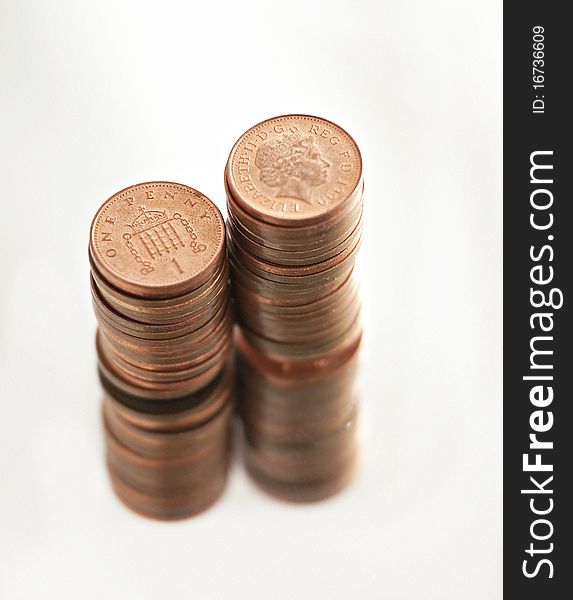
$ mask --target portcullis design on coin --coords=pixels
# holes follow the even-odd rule
[[[166,182],[149,182],[129,187],[119,192],[106,201],[97,213],[92,223],[90,238],[90,253],[94,263],[107,280],[118,287],[135,295],[158,296],[167,294],[178,295],[200,286],[202,274],[210,271],[208,267],[219,259],[224,250],[225,238],[223,220],[219,211],[213,203],[199,192],[184,185]]]

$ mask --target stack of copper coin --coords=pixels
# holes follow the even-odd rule
[[[292,500],[315,500],[334,493],[348,481],[355,461],[357,402],[353,389],[355,365],[361,336],[359,295],[353,272],[362,233],[363,186],[361,156],[355,141],[338,126],[321,118],[302,115],[290,115],[266,120],[247,131],[233,147],[225,170],[228,210],[229,250],[233,296],[240,330],[238,348],[240,352],[239,403],[246,435],[246,465],[254,479],[273,494]]]
[[[105,390],[104,417],[109,470],[115,491],[127,505],[145,515],[165,519],[192,515],[213,503],[222,491],[228,465],[233,373],[232,356],[232,321],[230,309],[224,223],[220,212],[210,200],[192,188],[169,182],[153,182],[132,186],[114,195],[101,206],[92,223],[89,248],[92,298],[99,327],[96,343],[100,373]]]

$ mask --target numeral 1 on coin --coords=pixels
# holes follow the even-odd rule
[[[171,262],[174,264],[180,274],[183,274],[184,272],[184,271],[179,264],[175,258],[172,258]]]

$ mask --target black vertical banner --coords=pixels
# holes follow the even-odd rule
[[[573,195],[571,189],[573,174],[573,134],[570,116],[573,100],[569,93],[571,74],[569,66],[573,57],[571,27],[565,13],[566,2],[506,2],[504,8],[504,412],[504,598],[547,600],[573,598],[573,357],[571,352],[573,340],[572,312],[573,302]]]

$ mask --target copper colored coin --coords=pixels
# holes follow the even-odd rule
[[[347,368],[319,381],[309,381],[299,380],[288,385],[271,379],[240,358],[238,374],[238,394],[240,398],[239,411],[247,431],[252,429],[251,436],[262,436],[269,440],[300,444],[314,442],[330,432],[340,429],[349,419],[350,415],[357,405],[357,399],[354,377],[356,370],[356,361],[350,360]]]
[[[228,403],[232,404],[234,396],[234,361],[229,359],[219,374],[208,384],[196,392],[177,398],[160,402],[144,398],[139,395],[131,395],[114,386],[110,380],[102,376],[102,383],[106,393],[105,401],[112,405],[114,412],[118,414],[122,420],[141,430],[156,432],[172,433],[194,428],[208,421]]]
[[[211,506],[220,496],[224,490],[227,477],[228,462],[222,465],[220,469],[213,471],[208,479],[202,485],[197,487],[194,494],[189,490],[183,490],[177,494],[152,494],[143,492],[125,482],[120,478],[112,465],[108,464],[108,470],[113,488],[117,496],[128,508],[145,517],[161,520],[178,520],[197,515]]]
[[[138,340],[133,343],[160,345],[160,340],[168,340],[166,344],[197,331],[206,325],[212,320],[219,320],[228,305],[227,290],[223,291],[207,305],[175,322],[151,323],[146,323],[129,318],[120,313],[103,298],[96,286],[92,284],[92,302],[97,319],[100,325],[106,325],[116,331],[118,335],[122,333]]]
[[[268,356],[286,359],[290,361],[307,361],[310,365],[322,361],[324,356],[330,356],[349,340],[354,340],[361,335],[361,322],[357,317],[346,329],[347,323],[343,321],[344,329],[338,327],[327,335],[300,341],[285,342],[265,337],[241,325],[242,333],[249,344]]]
[[[202,369],[198,369],[193,375],[183,381],[167,382],[152,382],[135,377],[124,370],[115,362],[96,344],[96,348],[98,352],[98,364],[103,377],[111,382],[113,386],[130,395],[157,401],[172,400],[196,392],[213,381],[222,368],[231,350],[230,345],[221,356],[212,361]]]
[[[323,244],[310,250],[299,247],[295,249],[278,249],[270,246],[262,239],[247,231],[237,223],[230,212],[227,221],[227,229],[229,237],[232,243],[260,259],[267,262],[285,266],[300,266],[320,263],[338,254],[351,244],[354,237],[358,234],[357,230],[361,229],[362,223],[361,216],[357,224],[353,219],[341,232],[333,232],[322,240]]]
[[[255,314],[248,314],[243,310],[242,317],[255,322],[281,322],[288,326],[298,323],[304,323],[311,327],[313,321],[323,319],[327,320],[330,313],[347,309],[351,303],[359,301],[357,286],[351,278],[333,292],[324,297],[304,305],[294,306],[285,306],[269,304],[261,300],[261,295],[253,293],[243,288],[236,288],[235,300],[238,304],[251,302],[257,302],[260,310]]]
[[[130,294],[158,298],[181,295],[200,286],[210,278],[224,251],[225,239],[223,219],[218,209],[207,197],[190,187],[171,182],[148,182],[128,187],[108,199],[97,212],[92,223],[90,235],[90,255],[97,269],[109,283]]]
[[[116,493],[127,506],[146,516],[162,519],[184,518],[196,514],[214,502],[224,489],[230,457],[230,428],[233,411],[233,364],[229,360],[223,371],[213,382],[196,393],[181,398],[159,402],[125,394],[106,379],[101,379],[106,391],[103,405],[104,427],[109,475]]]
[[[226,260],[216,268],[211,277],[201,286],[182,296],[176,296],[166,299],[143,298],[127,294],[112,286],[102,278],[93,264],[91,266],[91,279],[102,300],[122,316],[142,323],[161,324],[181,320],[202,307],[218,295],[226,291],[228,280],[228,265]]]
[[[238,245],[233,246],[232,250],[237,256],[239,263],[243,265],[260,276],[269,280],[285,284],[303,282],[307,285],[313,281],[313,276],[318,278],[332,269],[354,258],[359,247],[361,239],[361,231],[357,230],[356,234],[350,241],[349,245],[340,252],[326,260],[311,264],[303,264],[287,266],[279,265],[258,258]]]
[[[114,435],[104,423],[108,459],[122,479],[142,491],[160,494],[176,493],[181,490],[200,486],[209,476],[209,472],[215,469],[221,464],[226,462],[228,453],[228,426],[224,427],[218,437],[220,442],[207,447],[186,450],[157,458],[138,453],[125,446]]]
[[[259,468],[275,480],[294,483],[298,482],[319,481],[337,477],[338,473],[346,470],[348,464],[354,461],[356,446],[356,439],[355,432],[351,427],[335,434],[329,434],[327,438],[338,438],[334,440],[328,440],[329,444],[323,444],[323,440],[310,442],[304,445],[267,443],[260,435],[254,442],[247,437],[246,445],[258,462]]]
[[[170,337],[149,337],[142,334],[129,331],[108,320],[102,315],[98,315],[100,329],[111,344],[118,350],[122,348],[128,353],[132,352],[135,356],[148,357],[151,363],[156,358],[160,363],[162,358],[170,359],[176,364],[182,364],[187,363],[194,357],[201,354],[207,354],[212,346],[223,337],[229,337],[231,322],[231,312],[228,300],[225,305],[221,306],[209,321],[179,335]]]
[[[350,483],[355,472],[357,459],[357,453],[356,448],[345,464],[341,466],[336,475],[322,480],[298,481],[285,481],[268,474],[262,466],[255,451],[248,447],[245,450],[245,465],[249,474],[257,485],[267,493],[280,500],[297,503],[304,502],[314,502],[326,499],[338,493]]]
[[[211,472],[226,464],[229,450],[229,418],[221,422],[212,443],[182,449],[178,451],[174,448],[171,453],[155,457],[136,452],[124,445],[104,423],[108,459],[123,480],[141,491],[160,494],[171,494],[185,489],[198,488],[208,480]]]
[[[240,302],[255,303],[261,311],[277,315],[296,315],[309,313],[326,307],[337,301],[338,297],[345,294],[355,283],[352,277],[353,269],[343,277],[336,278],[333,282],[321,288],[308,290],[306,294],[288,295],[281,297],[274,293],[275,287],[264,284],[258,280],[254,282],[250,280],[244,270],[240,270],[238,266],[235,267],[232,289],[234,299],[240,306]]]
[[[287,115],[269,119],[256,125],[243,134],[231,150],[225,173],[230,192],[237,204],[260,221],[287,226],[302,226],[326,220],[339,210],[362,184],[362,162],[359,149],[350,135],[337,125],[319,117],[304,115]]]
[[[261,240],[263,245],[283,251],[298,251],[311,252],[325,249],[332,240],[339,237],[341,232],[357,221],[363,208],[364,196],[364,188],[363,183],[349,196],[339,210],[315,222],[293,226],[265,222],[245,211],[229,191],[226,180],[225,181],[227,192],[227,204],[228,212],[245,233]]]
[[[142,387],[158,385],[166,385],[171,382],[176,383],[186,381],[202,373],[214,364],[222,365],[228,354],[230,346],[229,338],[223,339],[212,350],[209,354],[200,354],[191,361],[184,363],[176,364],[172,361],[165,364],[138,362],[139,357],[122,354],[107,343],[105,337],[101,337],[98,341],[98,352],[103,353],[114,366],[116,371],[131,379],[139,380]]]
[[[228,426],[232,403],[228,402],[226,407],[208,421],[198,426],[185,430],[167,433],[151,431],[138,428],[126,421],[115,411],[108,399],[104,404],[104,420],[106,428],[128,449],[141,455],[156,459],[176,459],[182,456],[190,462],[200,459],[204,455],[217,452],[220,447],[224,446],[221,436]]]
[[[294,385],[301,380],[307,382],[331,377],[340,369],[344,368],[348,361],[356,355],[359,349],[362,336],[362,332],[359,327],[341,341],[341,343],[326,354],[312,358],[295,358],[279,354],[274,354],[262,351],[252,344],[241,328],[235,327],[235,334],[236,343],[239,351],[246,360],[260,371],[263,370],[266,376],[272,379]]]
[[[259,357],[255,350],[247,361],[240,352],[239,388],[240,410],[245,436],[244,455],[248,472],[261,487],[273,495],[285,500],[310,502],[330,496],[348,484],[355,467],[357,452],[356,425],[358,407],[353,387],[357,353],[346,356],[342,364],[336,365],[321,377],[306,378],[300,364],[295,372],[282,374],[278,376],[258,361]]]
[[[170,371],[174,372],[190,369],[206,360],[216,352],[221,352],[228,345],[230,328],[230,319],[227,318],[221,322],[221,327],[214,329],[209,324],[209,337],[204,340],[198,340],[194,335],[187,343],[184,338],[180,338],[185,342],[180,345],[166,346],[162,348],[145,347],[136,344],[132,345],[114,335],[111,331],[100,325],[100,330],[103,334],[99,341],[101,348],[107,355],[111,352],[130,364],[152,372],[157,371]]]
[[[146,378],[123,368],[118,362],[106,361],[104,355],[99,355],[99,366],[105,376],[117,387],[132,395],[139,395],[145,398],[159,400],[177,398],[197,391],[214,379],[228,356],[215,357],[203,366],[199,367],[183,378],[174,380],[169,379],[165,380],[154,378]]]
[[[232,288],[234,289],[238,286],[244,287],[267,298],[267,302],[271,304],[288,305],[304,305],[315,301],[333,292],[345,281],[353,270],[355,265],[354,256],[320,274],[310,277],[311,282],[298,281],[293,277],[291,282],[280,281],[272,281],[241,264],[236,256],[231,252],[229,257],[232,279]]]
[[[239,323],[247,335],[253,334],[273,344],[283,344],[288,348],[299,346],[305,350],[301,354],[309,355],[313,349],[330,346],[354,328],[356,322],[359,322],[360,306],[356,299],[350,307],[343,307],[339,313],[333,312],[327,319],[318,319],[317,322],[309,321],[294,322],[267,321],[249,322],[245,316]]]

